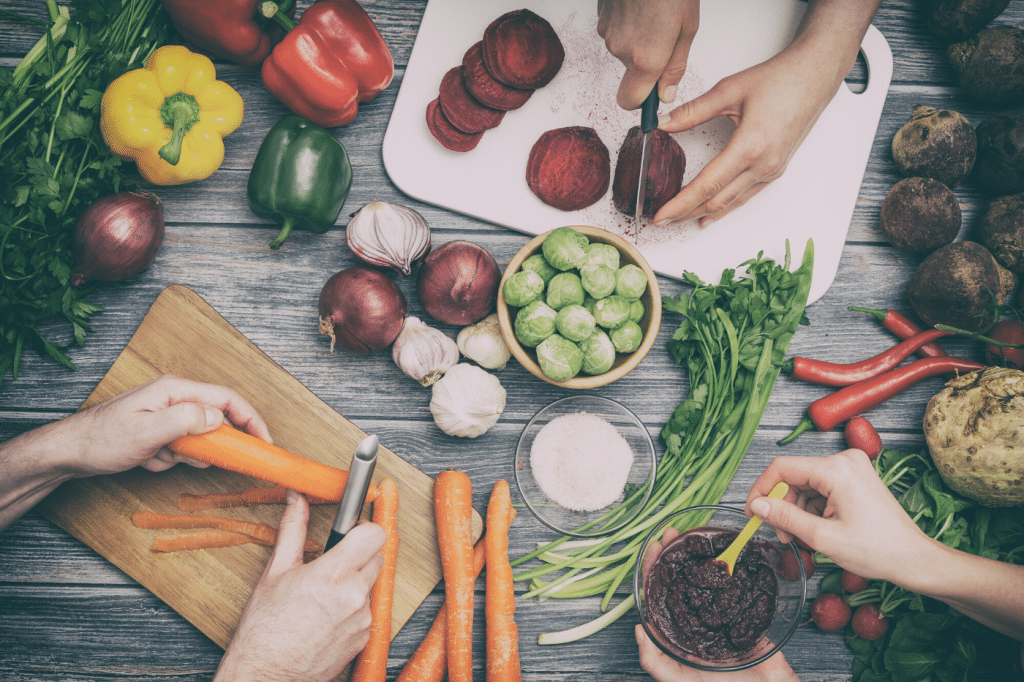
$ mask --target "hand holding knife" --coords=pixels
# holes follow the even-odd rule
[[[638,187],[636,199],[634,243],[637,243],[641,225],[641,220],[643,216],[648,170],[650,166],[651,136],[652,131],[656,129],[658,124],[657,112],[659,101],[657,89],[657,83],[643,103],[641,110],[641,121],[640,128],[643,136],[642,140]]]
[[[325,545],[325,552],[337,545],[355,525],[361,512],[376,463],[379,446],[379,438],[375,435],[370,435],[360,442],[355,450],[350,467],[347,482],[340,501],[336,518]]]

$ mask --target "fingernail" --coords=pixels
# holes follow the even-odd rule
[[[673,102],[676,96],[677,92],[677,86],[673,85],[666,88],[662,94],[661,98],[663,102],[668,103]]]
[[[706,228],[715,222],[715,218],[709,217],[703,217],[699,222],[700,228]]]
[[[672,222],[672,219],[663,219],[660,221],[658,221],[654,223],[655,228],[656,227],[662,227],[667,225]]]
[[[671,116],[667,113],[659,114],[658,121],[659,126],[663,125],[667,123],[671,120]]]
[[[220,425],[223,421],[223,414],[221,411],[208,407],[204,409],[205,414],[206,426],[211,429]]]
[[[770,512],[770,503],[764,498],[757,498],[750,503],[750,509],[754,514],[763,520],[766,519]]]
[[[286,504],[293,504],[298,502],[298,493],[291,489],[286,489]]]

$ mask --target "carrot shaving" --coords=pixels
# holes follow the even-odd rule
[[[386,539],[382,551],[384,559],[383,567],[370,593],[371,612],[372,616],[369,641],[358,656],[351,679],[354,682],[385,682],[388,656],[391,637],[391,626],[398,545],[398,493],[396,484],[389,478],[384,478],[378,486],[378,495],[373,504],[373,522],[384,528]]]
[[[516,515],[511,503],[508,482],[502,479],[495,484],[489,501],[487,513],[486,558],[487,568],[485,606],[486,628],[486,679],[490,682],[515,682],[521,680],[519,653],[518,627],[514,619],[515,601],[513,575],[508,556],[508,532],[512,521]]]
[[[472,640],[474,605],[473,547],[472,536],[472,490],[470,478],[463,472],[453,469],[447,469],[436,476],[434,490],[435,518],[445,586],[447,630],[446,642],[448,675],[449,682],[472,682]]]
[[[154,552],[167,552],[228,547],[255,542],[254,537],[245,534],[217,529],[204,529],[180,533],[172,536],[156,538],[153,542],[151,548]]]
[[[277,530],[263,523],[239,520],[211,515],[193,515],[185,514],[177,515],[161,514],[146,510],[135,512],[132,516],[132,521],[137,527],[147,529],[214,529],[249,536],[251,542],[272,547],[276,542]],[[308,538],[303,551],[310,553],[322,550],[322,546]],[[231,546],[243,543],[235,542],[231,544],[218,546]]]
[[[183,510],[193,512],[214,509],[238,507],[249,507],[267,504],[285,504],[286,499],[286,488],[282,486],[273,486],[269,487],[250,487],[238,492],[227,492],[202,494],[182,493],[177,500],[178,507]],[[336,501],[307,495],[309,504],[329,504]]]

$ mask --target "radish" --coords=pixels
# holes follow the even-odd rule
[[[845,436],[848,447],[859,449],[865,452],[870,459],[875,459],[880,453],[882,449],[882,442],[879,435],[873,426],[866,418],[858,416],[850,419],[845,426]]]
[[[820,630],[827,632],[835,632],[844,628],[851,618],[851,609],[847,602],[839,595],[832,593],[822,593],[813,601],[811,608],[811,619]]]
[[[868,584],[866,579],[847,570],[843,570],[840,579],[840,583],[844,591],[851,593],[857,593],[862,591],[867,588]]]
[[[882,616],[877,604],[865,604],[858,607],[851,618],[851,626],[855,634],[867,641],[873,641],[879,639],[885,635],[888,629],[888,618]]]
[[[780,573],[783,579],[787,581],[794,581],[799,580],[800,576],[799,567],[796,556],[791,552],[787,552],[781,556],[780,569]],[[809,579],[813,573],[815,568],[813,557],[810,553],[802,549],[798,549],[800,559],[803,563],[805,576]]]

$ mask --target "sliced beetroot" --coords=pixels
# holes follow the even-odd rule
[[[482,41],[477,41],[465,54],[463,60],[463,75],[466,87],[471,95],[482,104],[491,108],[506,111],[517,109],[525,104],[532,94],[534,90],[513,88],[506,85],[497,80],[487,71],[482,54]]]
[[[609,151],[593,128],[579,126],[573,126],[548,131],[541,135],[531,150],[527,164],[526,179],[531,190],[544,203],[564,211],[578,210],[593,204],[605,194],[610,184],[610,158]]]
[[[647,175],[643,212],[643,217],[652,218],[660,208],[680,191],[685,167],[685,156],[681,147],[667,132],[656,129],[651,133],[650,162]],[[613,203],[618,211],[633,217],[636,211],[636,196],[639,184],[643,137],[639,126],[634,126],[628,132],[618,155],[613,184]]]
[[[505,112],[488,107],[482,104],[471,95],[466,87],[463,75],[463,67],[459,65],[449,70],[443,78],[439,90],[439,100],[440,106],[448,120],[453,126],[466,133],[479,133],[499,125]]]
[[[485,30],[482,42],[482,54],[488,72],[497,80],[511,87],[525,89],[541,88],[552,80],[562,65],[565,54],[562,44],[550,23],[530,10],[522,9],[509,12],[495,19]]]
[[[484,133],[469,134],[457,129],[445,116],[439,104],[439,99],[434,99],[427,105],[426,114],[426,120],[428,128],[437,141],[449,150],[460,152],[467,152],[476,147]]]

